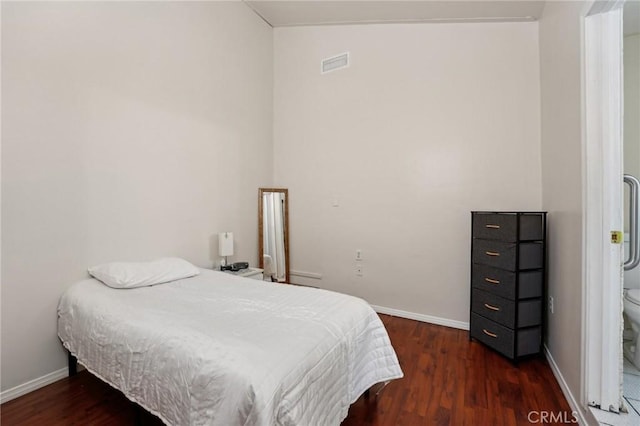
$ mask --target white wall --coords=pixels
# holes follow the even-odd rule
[[[581,357],[583,349],[581,338],[582,304],[582,252],[583,236],[582,195],[583,191],[582,182],[581,65],[582,38],[580,17],[585,8],[584,2],[547,2],[540,22],[540,53],[542,120],[542,207],[549,212],[549,261],[548,292],[554,299],[554,313],[547,316],[546,344],[574,398],[579,400],[581,393]]]
[[[466,323],[469,317],[469,286],[470,210],[539,210],[541,205],[538,23],[369,25],[278,28],[274,29],[274,144],[275,184],[290,188],[291,269],[322,274],[322,281],[308,280],[311,284],[360,296],[375,305]],[[320,60],[349,50],[351,57],[351,67],[320,76]],[[355,249],[362,249],[364,276],[355,276]]]
[[[624,56],[624,136],[624,173],[640,178],[640,34],[624,36],[623,44]],[[640,288],[640,267],[624,272],[624,288]],[[628,205],[629,197],[628,186],[625,184],[625,232],[629,232],[628,226],[629,222]],[[625,239],[625,253],[628,253],[628,239]]]
[[[214,234],[220,231],[235,231],[237,257],[255,263],[257,248],[257,187],[272,184],[272,29],[243,4],[212,2],[108,2],[12,3],[2,2],[2,391],[66,366],[66,358],[56,334],[56,305],[61,292],[70,284],[86,276],[87,265],[114,260],[143,260],[161,256],[181,256],[203,267],[217,257]]]
[[[624,136],[624,171],[640,178],[640,34],[634,34],[624,37]]]

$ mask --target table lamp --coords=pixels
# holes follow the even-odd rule
[[[221,262],[221,266],[227,266],[227,256],[232,256],[234,252],[233,237],[233,232],[223,232],[218,234],[219,250],[219,256],[223,256],[225,258]]]

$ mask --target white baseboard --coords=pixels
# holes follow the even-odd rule
[[[578,402],[570,389],[549,350],[545,344],[544,346],[544,352],[552,371],[559,385],[573,412],[577,417],[578,424],[586,426],[593,424],[595,419],[587,420],[585,411]],[[589,417],[593,417],[590,414]]]
[[[66,367],[40,377],[4,391],[0,392],[0,404],[7,402],[57,381],[68,376],[68,368]]]
[[[295,270],[290,270],[290,272],[289,272],[291,276],[295,276],[307,278],[322,280],[322,274],[311,272]]]
[[[413,320],[460,329],[465,330],[469,330],[469,323],[428,315],[411,312],[375,305],[371,305],[376,312]]]

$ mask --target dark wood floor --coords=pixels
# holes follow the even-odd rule
[[[405,375],[403,379],[391,382],[377,397],[360,398],[351,408],[342,426],[369,425],[384,426],[445,425],[530,425],[529,413],[543,411],[564,414],[556,418],[571,419],[571,411],[545,359],[540,357],[522,361],[516,366],[479,343],[468,341],[468,332],[389,316],[381,315],[397,353]],[[85,371],[76,376],[62,380],[2,405],[0,409],[2,426],[23,425],[134,425],[138,419],[142,425],[162,425],[157,418],[138,409],[120,393]],[[530,419],[535,420],[541,418],[534,413]]]

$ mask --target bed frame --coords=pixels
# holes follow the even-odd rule
[[[68,376],[71,377],[77,375],[77,370],[78,362],[76,357],[72,353],[68,351]],[[367,400],[370,398],[371,390],[375,385],[368,389],[364,392],[364,396]],[[378,396],[379,394],[389,382],[385,382],[375,393],[374,396]]]
[[[77,359],[71,352],[67,351],[68,355],[68,376],[72,377],[78,374],[78,363]],[[142,419],[143,417],[143,408],[139,404],[135,403],[135,417],[134,426],[141,426],[143,423]]]
[[[68,351],[68,373],[69,377],[75,376],[77,373],[77,359],[72,353]]]

